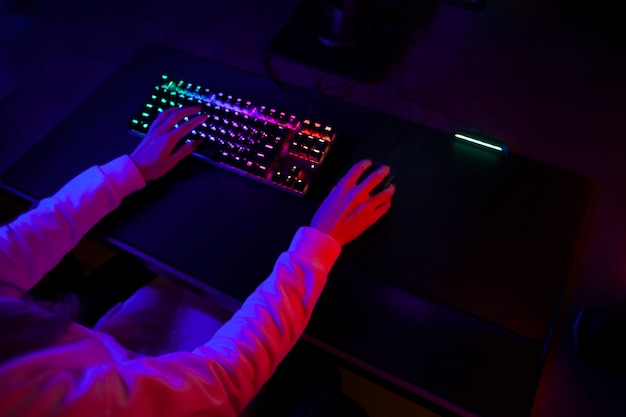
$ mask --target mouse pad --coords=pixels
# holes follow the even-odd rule
[[[514,154],[505,155],[446,138],[434,140],[420,136],[420,132],[412,129],[404,140],[396,146],[385,162],[395,168],[397,189],[390,212],[360,238],[346,247],[343,256],[346,261],[384,279],[533,339],[546,337],[561,292],[568,276],[584,212],[586,197],[586,182],[576,175]]]

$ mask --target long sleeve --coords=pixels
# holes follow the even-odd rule
[[[324,286],[329,272],[339,255],[341,247],[334,239],[313,228],[303,227],[296,234],[288,250],[279,257],[271,274],[249,297],[238,312],[204,345],[191,352],[178,352],[158,357],[146,357],[88,367],[62,365],[57,369],[50,369],[50,361],[44,357],[39,365],[31,362],[28,371],[18,365],[0,374],[6,383],[17,385],[4,403],[0,400],[0,414],[10,409],[21,412],[7,415],[50,416],[129,416],[144,415],[169,417],[199,415],[216,416],[236,416],[256,394],[301,335]],[[38,399],[31,403],[24,402],[23,398],[36,391]]]
[[[129,156],[124,155],[104,165],[91,167],[73,179],[59,190],[54,196],[42,200],[35,209],[23,214],[10,223],[0,228],[0,278],[25,290],[29,290],[77,244],[87,231],[106,215],[117,207],[125,196],[143,187],[145,183],[141,175]]]

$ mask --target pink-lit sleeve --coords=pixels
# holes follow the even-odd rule
[[[102,166],[95,166],[86,170],[64,186],[53,196],[42,200],[35,208],[23,214],[8,224],[0,228],[0,278],[24,290],[29,290],[77,244],[87,231],[106,215],[117,207],[125,196],[144,187],[145,183],[140,173],[129,156],[124,155]]]
[[[120,363],[109,363],[87,369],[63,372],[48,376],[38,385],[48,387],[38,392],[41,404],[63,404],[63,411],[46,415],[80,416],[95,415],[123,417],[143,415],[155,417],[197,416],[232,417],[237,416],[272,374],[277,366],[301,335],[311,315],[314,306],[326,282],[327,274],[339,255],[340,247],[338,243],[323,233],[311,228],[301,228],[297,233],[288,251],[280,255],[270,276],[252,293],[239,310],[206,344],[191,352],[178,352],[156,357],[139,358]],[[40,415],[33,404],[28,416]],[[39,409],[52,410],[47,405]]]
[[[334,239],[313,228],[303,227],[298,230],[288,250],[280,255],[271,274],[248,298],[242,306],[208,343],[191,352],[179,352],[156,358],[143,358],[122,365],[108,375],[113,399],[110,403],[123,405],[120,410],[113,410],[113,414],[132,416],[142,412],[154,416],[193,415],[237,416],[273,373],[277,366],[301,336],[324,286],[329,272],[339,255],[341,247]],[[159,397],[158,402],[148,400]]]

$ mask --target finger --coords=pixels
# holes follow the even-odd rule
[[[394,184],[391,184],[381,192],[373,196],[369,202],[372,206],[377,208],[383,204],[390,200],[395,193],[396,188]]]
[[[167,134],[169,145],[173,147],[183,138],[187,135],[200,124],[207,120],[207,115],[199,115],[195,117],[182,124],[177,128],[171,131]]]
[[[343,188],[356,185],[357,181],[360,177],[372,164],[372,160],[361,160],[353,166],[345,176],[339,182]]]
[[[374,212],[377,216],[376,221],[385,214],[386,214],[391,207],[392,204],[390,199],[388,201],[377,207],[376,208]]]
[[[174,164],[176,164],[189,155],[195,151],[201,144],[202,140],[196,140],[194,141],[186,142],[178,149],[173,153],[171,157],[174,161]]]
[[[362,224],[366,225],[368,228],[375,223],[388,211],[391,206],[391,200],[387,199],[379,204],[375,205],[371,203],[362,205],[349,216],[352,217],[362,217]],[[377,194],[378,197],[381,194]]]
[[[168,132],[173,129],[176,124],[181,121],[184,117],[199,113],[201,109],[200,105],[192,107],[176,108],[177,111],[173,112],[168,115],[166,119],[159,128],[164,132]]]
[[[368,193],[371,191],[386,178],[390,171],[389,166],[383,165],[375,171],[370,174],[359,186],[362,190]]]
[[[159,113],[159,114],[153,122],[150,127],[148,131],[148,133],[149,133],[159,128],[168,117],[179,109],[178,107],[171,107],[167,109],[166,109]]]
[[[357,222],[362,231],[366,230],[374,224],[384,213],[379,213],[373,206],[365,205],[366,206],[361,206],[351,214],[348,218],[354,221],[358,218]]]

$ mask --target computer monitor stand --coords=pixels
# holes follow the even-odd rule
[[[391,66],[405,51],[414,29],[414,23],[383,13],[374,13],[370,10],[365,10],[363,5],[372,3],[365,0],[342,1],[322,0],[304,0],[294,11],[292,15],[275,36],[268,47],[268,52],[277,54],[288,59],[363,82],[374,82],[382,78]],[[337,33],[342,24],[350,32],[342,34]]]

